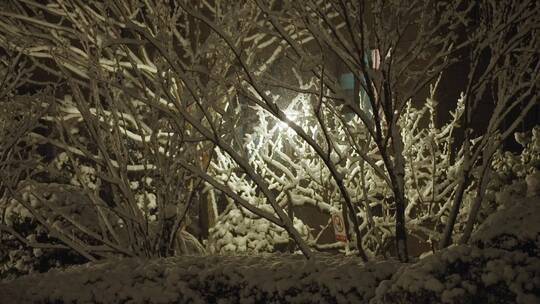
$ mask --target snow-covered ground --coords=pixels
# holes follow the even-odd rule
[[[9,299],[13,303],[185,303],[333,303],[364,303],[374,296],[375,289],[381,280],[390,278],[400,264],[394,261],[372,262],[366,265],[361,265],[358,258],[354,257],[337,258],[331,255],[319,255],[314,260],[308,261],[301,255],[273,255],[231,256],[186,256],[155,260],[127,259],[110,261],[100,264],[77,266],[65,271],[53,270],[45,274],[30,275],[13,281],[0,284],[1,299]]]
[[[516,200],[510,201],[499,210],[486,219],[473,236],[470,245],[453,246],[426,257],[413,264],[403,266],[387,281],[382,282],[378,287],[373,303],[536,303],[540,303],[540,196],[531,196]]]
[[[472,245],[453,246],[408,264],[402,264],[393,260],[371,262],[363,265],[357,257],[326,254],[318,254],[313,260],[307,261],[301,255],[281,254],[184,256],[156,260],[132,259],[112,260],[101,263],[75,266],[63,271],[54,269],[47,273],[29,275],[10,281],[0,283],[0,298],[2,303],[373,303],[540,303],[540,259],[538,255],[540,242],[540,196],[532,196],[514,202],[490,216],[478,229],[472,240]]]

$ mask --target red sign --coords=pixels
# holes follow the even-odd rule
[[[335,235],[336,240],[339,241],[343,242],[347,242],[347,238],[345,226],[343,218],[341,213],[333,213],[332,215],[332,219]]]

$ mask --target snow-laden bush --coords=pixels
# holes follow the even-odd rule
[[[454,142],[464,111],[464,98],[458,99],[454,110],[449,113],[451,118],[442,125],[437,124],[437,108],[436,91],[440,81],[437,81],[430,89],[430,95],[420,107],[413,106],[412,101],[408,103],[400,121],[406,161],[405,174],[405,190],[408,200],[405,214],[407,221],[407,227],[418,239],[432,243],[438,242],[448,219],[450,206],[455,195],[463,168],[463,147],[459,148]],[[455,230],[459,231],[466,215],[458,215],[458,221]],[[470,201],[471,197],[466,191],[463,201]]]
[[[374,295],[376,286],[383,280],[390,278],[400,264],[396,261],[370,262],[362,266],[355,257],[336,257],[329,255],[316,255],[313,260],[306,260],[300,255],[247,255],[245,256],[186,256],[152,260],[131,258],[73,267],[65,271],[53,270],[45,274],[39,274],[22,277],[16,280],[0,283],[0,299],[9,299],[17,303],[131,303],[305,303],[367,303]]]
[[[37,220],[48,230],[57,234],[62,243],[92,261],[104,257],[111,251],[129,256],[164,256],[173,254],[172,244],[199,195],[202,180],[247,209],[285,229],[307,258],[312,252],[294,225],[291,205],[309,203],[326,209],[342,209],[362,259],[385,252],[386,244],[393,241],[400,260],[408,261],[406,236],[411,232],[440,242],[442,248],[450,244],[455,226],[460,229],[458,214],[471,196],[463,193],[486,175],[471,176],[479,162],[489,160],[499,140],[503,142],[537,102],[536,87],[537,58],[538,41],[536,11],[518,19],[523,11],[538,9],[532,1],[505,6],[487,0],[466,9],[453,2],[433,6],[421,0],[413,4],[387,6],[385,1],[376,1],[367,6],[352,4],[320,6],[317,0],[298,6],[292,0],[268,7],[263,2],[203,1],[198,5],[172,6],[165,2],[131,1],[87,2],[59,0],[41,4],[9,1],[2,4],[5,20],[0,27],[0,48],[20,50],[20,57],[36,65],[29,70],[28,88],[48,88],[55,93],[40,104],[52,104],[57,112],[42,117],[48,134],[32,134],[40,141],[68,154],[72,166],[67,185],[75,180],[100,218],[91,228],[69,220],[70,213],[50,225],[64,229],[64,220],[95,242],[87,242]],[[451,152],[451,130],[458,125],[457,120],[439,133],[433,123],[425,133],[420,126],[422,120],[407,106],[430,82],[458,61],[465,46],[470,54],[491,53],[489,57],[474,55],[465,60],[472,65],[462,95],[467,113],[459,123],[464,129],[464,145],[456,157]],[[240,107],[255,108],[275,119],[276,133],[289,134],[290,150],[278,148],[277,139],[252,141],[254,145],[269,143],[259,156],[265,165],[254,164],[251,150],[245,148],[240,122],[255,117]],[[472,137],[473,120],[485,98],[492,99],[494,110],[482,113],[487,128],[478,141]],[[213,151],[220,151],[230,159],[233,166],[210,168]],[[340,82],[342,67],[356,80],[352,95]],[[50,182],[48,172],[35,172],[31,166],[20,179],[39,179]],[[266,198],[276,215],[257,209],[250,198]],[[18,70],[2,56],[0,70],[7,80]],[[135,188],[145,177],[154,179],[153,192]],[[2,154],[1,163],[13,163],[13,145],[8,144],[10,153]],[[526,29],[510,45],[507,40],[517,29]],[[402,31],[402,21],[415,20],[410,31]],[[479,22],[469,19],[471,9],[478,11]],[[20,195],[17,181],[6,188]],[[230,178],[253,182],[250,189]],[[301,122],[299,115],[310,116],[311,126]],[[518,119],[512,124],[505,123],[515,111]],[[465,42],[458,38],[464,30],[470,33]],[[342,23],[361,23],[360,30]],[[52,74],[46,83],[37,75]],[[298,108],[291,100],[303,96]],[[27,113],[22,111],[12,119],[17,121]],[[429,62],[418,64],[417,59],[430,58]],[[9,139],[18,137],[18,132],[10,132]],[[128,242],[119,234],[127,230]],[[281,57],[284,65],[274,64]],[[40,213],[27,205],[32,214]],[[148,229],[153,222],[159,229]],[[445,225],[443,236],[437,235]]]
[[[79,239],[84,240],[92,244],[92,240],[81,232],[73,223],[87,227],[92,227],[98,218],[88,202],[73,187],[51,183],[43,184],[34,183],[21,187],[19,199],[10,199],[5,203],[3,212],[5,224],[4,228],[9,232],[1,235],[2,251],[0,258],[0,278],[8,278],[29,273],[46,271],[51,268],[83,263],[86,259],[62,243],[63,239],[54,232],[60,231]],[[26,207],[32,207],[31,211]]]
[[[288,234],[284,229],[265,219],[255,217],[247,212],[237,208],[229,208],[229,210],[224,212],[219,218],[215,226],[211,229],[210,227],[208,245],[210,252],[219,253],[243,253],[248,252],[252,253],[269,252],[275,252],[277,246],[287,244],[291,241]],[[308,240],[312,238],[306,225],[299,218],[294,218],[293,222],[295,227],[301,234],[304,239]]]
[[[481,248],[460,245],[445,249],[433,255],[428,256],[414,264],[400,268],[390,280],[384,281],[377,287],[376,296],[370,303],[374,304],[391,303],[409,303],[413,304],[426,303],[538,303],[540,299],[540,258],[530,256],[526,253],[519,251],[509,251],[493,248]]]
[[[535,126],[532,130],[525,132],[519,132],[514,134],[515,141],[522,147],[521,153],[515,154],[509,152],[499,153],[494,156],[494,166],[499,169],[499,172],[504,173],[504,177],[508,178],[517,177],[523,178],[534,171],[534,169],[540,169],[540,126]]]
[[[489,247],[510,250],[517,250],[525,252],[532,256],[540,256],[540,196],[536,196],[514,200],[487,218],[478,228],[471,238],[472,244],[485,248]]]
[[[521,147],[520,152],[514,153],[500,149],[494,155],[492,163],[493,169],[495,174],[492,177],[488,191],[497,195],[495,199],[499,205],[513,202],[508,199],[512,196],[522,197],[529,196],[533,196],[540,191],[540,187],[538,183],[540,180],[538,173],[540,169],[540,126],[537,125],[529,131],[523,132],[518,132],[514,134],[515,140]]]
[[[403,267],[389,280],[381,283],[377,290],[377,298],[371,303],[539,303],[540,295],[540,196],[522,198],[525,188],[519,196],[515,196],[503,204],[500,209],[488,217],[471,237],[472,246],[462,245],[448,248],[426,257],[411,265]]]
[[[175,165],[170,165],[174,158],[186,159],[189,150],[174,146],[177,141],[168,137],[167,126],[160,125],[159,131],[154,132],[162,122],[158,119],[136,116],[136,102],[132,99],[124,100],[133,111],[123,116],[122,122],[115,120],[113,112],[120,111],[122,99],[115,99],[116,105],[109,103],[104,108],[91,106],[82,95],[74,96],[67,94],[61,99],[52,99],[51,109],[36,118],[41,124],[29,130],[21,140],[25,145],[22,154],[32,162],[31,166],[21,166],[25,174],[16,175],[13,167],[0,170],[6,177],[1,180],[0,189],[6,194],[4,198],[0,197],[0,227],[2,232],[0,239],[4,246],[1,256],[4,267],[0,268],[0,277],[5,273],[24,273],[48,270],[43,265],[72,264],[74,259],[66,259],[65,255],[78,257],[77,262],[101,259],[116,255],[130,256],[141,255],[172,255],[188,248],[203,250],[195,237],[188,235],[185,229],[193,214],[187,206],[194,201],[200,181]],[[176,152],[161,156],[163,136],[168,138],[166,146]],[[15,123],[17,116],[24,116],[28,109],[16,107],[12,116]],[[150,131],[144,139],[129,132],[133,129]],[[16,153],[1,154],[12,158],[1,162],[8,164],[15,163]],[[61,251],[71,251],[60,255],[64,257],[65,264],[54,258]],[[32,267],[29,263],[22,263],[16,260],[36,260]],[[190,243],[195,246],[176,246],[180,243]],[[40,262],[44,257],[50,257],[52,261]],[[2,141],[10,138],[3,135]]]
[[[408,102],[399,122],[406,152],[405,190],[409,203],[406,210],[407,227],[422,243],[437,240],[442,231],[457,181],[463,155],[452,150],[453,137],[463,113],[463,100],[459,100],[455,110],[451,113],[452,119],[442,126],[436,126],[436,107],[435,94],[438,83],[432,87],[430,97],[419,107],[414,106],[412,101]],[[375,143],[357,117],[340,120],[333,119],[337,109],[323,108],[324,125],[333,127],[323,130],[305,94],[297,94],[291,101],[285,112],[300,125],[314,138],[324,141],[325,132],[336,141],[331,157],[336,164],[337,170],[343,174],[344,183],[357,207],[357,217],[362,220],[358,228],[363,237],[362,246],[369,256],[386,255],[394,239],[393,227],[395,219],[393,194],[383,174],[362,158],[361,153],[373,161],[379,170],[382,162]],[[259,119],[256,126],[243,125],[244,134],[237,134],[243,138],[250,163],[256,168],[269,184],[269,188],[274,191],[281,206],[288,210],[290,203],[293,207],[310,205],[329,218],[331,213],[341,211],[345,203],[344,199],[324,162],[306,142],[284,123],[277,120],[263,110],[255,111]],[[236,191],[246,200],[256,205],[266,206],[269,211],[273,212],[264,196],[257,190],[256,184],[247,180],[237,164],[220,149],[216,149],[216,156],[211,163],[210,174]],[[255,235],[257,226],[234,220],[240,212],[226,213],[235,208],[231,203],[210,231],[211,235],[221,231],[208,241],[210,245],[219,240],[218,252],[227,242],[218,238],[239,234],[245,235],[244,229],[252,227],[251,235]],[[321,230],[300,214],[294,216],[303,219],[309,230],[317,234]],[[244,251],[244,240],[240,239],[240,246],[236,243],[227,246],[227,251]],[[358,141],[356,146],[347,141],[353,134]],[[315,237],[310,244],[321,245]],[[253,219],[245,219],[247,223],[252,223]],[[306,89],[310,87],[309,83],[304,85]],[[349,245],[356,246],[354,241]]]
[[[474,226],[475,230],[492,215],[500,210],[505,209],[512,208],[520,203],[540,195],[540,126],[535,126],[531,131],[520,133],[515,133],[516,142],[520,144],[521,148],[519,152],[512,152],[501,149],[497,150],[493,156],[489,178],[486,185],[485,194],[481,202]],[[465,205],[462,214],[467,216],[471,211],[471,199],[466,200],[470,203]],[[474,191],[470,191],[469,196],[479,195]],[[475,176],[478,177],[481,173],[476,169]],[[504,212],[498,214],[499,218],[504,216]],[[459,235],[462,229],[456,229]],[[502,221],[500,224],[506,224]]]

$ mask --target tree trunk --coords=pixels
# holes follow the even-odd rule
[[[405,164],[405,159],[403,155],[403,143],[400,131],[396,125],[392,125],[392,135],[394,151],[394,166],[389,170],[391,176],[393,190],[395,198],[396,210],[395,218],[396,224],[395,230],[396,246],[396,250],[400,261],[404,262],[408,262],[407,234],[405,224],[405,210],[407,203],[404,192]]]
[[[462,236],[458,243],[463,244],[468,242],[472,233],[472,231],[476,222],[477,215],[481,206],[481,204],[485,195],[486,190],[488,183],[491,170],[488,163],[485,170],[480,179],[481,179],[478,186],[477,194],[468,217],[466,225]]]
[[[289,190],[285,190],[287,191],[287,211],[290,221],[293,222],[293,226],[294,224],[294,216],[293,203],[291,195]],[[290,236],[289,241],[288,248],[290,253],[293,253],[296,246],[296,244],[293,238],[291,237]]]
[[[446,225],[443,234],[442,238],[439,244],[439,249],[443,249],[447,247],[451,244],[452,240],[452,235],[454,227],[461,204],[466,186],[468,181],[468,172],[464,172],[462,178],[455,195],[454,199]]]

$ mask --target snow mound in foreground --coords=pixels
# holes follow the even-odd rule
[[[383,280],[390,278],[400,265],[397,261],[372,262],[362,265],[357,257],[339,257],[327,255],[318,255],[314,260],[306,261],[303,256],[293,255],[251,255],[249,256],[188,256],[151,260],[138,259],[134,258],[111,261],[99,264],[76,266],[64,271],[54,270],[44,274],[29,275],[12,281],[0,283],[0,299],[11,299],[16,303],[247,303],[366,303],[373,297],[377,285]]]
[[[414,264],[400,268],[391,279],[381,282],[376,292],[376,297],[369,303],[457,303],[540,303],[540,259],[519,251],[510,251],[494,248],[481,248],[466,246],[454,246],[427,257]]]
[[[506,202],[503,208],[489,216],[472,237],[472,246],[453,246],[422,259],[415,264],[402,266],[390,280],[383,281],[377,289],[376,296],[370,303],[536,303],[540,303],[540,197],[534,196]]]
[[[483,248],[491,247],[508,250],[519,250],[527,253],[532,256],[540,256],[540,196],[521,198],[520,200],[506,203],[503,209],[499,210],[487,218],[480,226],[471,239],[473,245]]]

